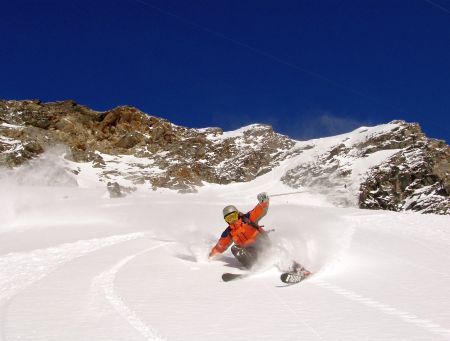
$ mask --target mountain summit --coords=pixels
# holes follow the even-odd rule
[[[297,141],[277,133],[268,125],[255,124],[229,132],[216,128],[193,129],[176,125],[164,119],[147,114],[134,107],[122,106],[101,113],[72,101],[43,103],[37,100],[0,100],[0,166],[15,170],[40,160],[55,146],[64,146],[57,156],[62,162],[62,168],[71,174],[72,183],[81,186],[107,186],[112,196],[121,196],[138,188],[167,188],[185,192],[194,192],[206,183],[227,184],[234,182],[247,182],[269,173],[291,188],[323,194],[336,206],[357,206],[364,208],[400,211],[411,210],[426,213],[450,214],[450,147],[443,141],[427,138],[416,123],[397,121],[373,127],[362,127],[346,134],[307,141]]]

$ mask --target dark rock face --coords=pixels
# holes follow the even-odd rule
[[[424,139],[396,154],[386,161],[372,169],[367,179],[361,185],[361,191],[359,201],[360,208],[385,209],[397,211],[410,210],[427,213],[450,214],[450,147],[442,141]]]

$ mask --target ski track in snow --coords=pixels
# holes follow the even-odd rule
[[[103,248],[124,242],[144,237],[147,233],[141,232],[112,236],[103,238],[98,238],[87,240],[81,240],[71,243],[66,243],[52,247],[43,249],[39,249],[24,253],[10,253],[0,257],[0,269],[2,269],[2,276],[0,279],[0,303],[8,300],[22,291],[35,282],[40,280],[63,264]]]
[[[422,328],[432,333],[440,335],[447,338],[450,338],[450,329],[444,328],[430,320],[421,318],[411,313],[397,309],[387,304],[378,301],[369,297],[366,297],[355,292],[340,287],[323,280],[317,279],[313,282],[318,286],[350,300],[378,310],[383,313],[400,318],[404,322],[412,324]]]
[[[114,288],[114,283],[117,273],[132,260],[141,255],[171,243],[172,242],[165,242],[152,247],[151,247],[132,255],[126,257],[117,263],[112,267],[106,271],[95,277],[92,283],[91,290],[92,293],[103,292],[106,299],[116,311],[120,315],[135,329],[146,339],[152,341],[164,341],[160,334],[152,327],[144,323],[133,310],[126,305]]]

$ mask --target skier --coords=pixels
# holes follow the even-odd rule
[[[264,192],[257,195],[258,203],[252,210],[245,214],[239,212],[237,208],[232,205],[226,206],[223,210],[223,216],[228,225],[222,234],[216,245],[212,249],[209,255],[209,259],[213,259],[217,255],[224,252],[234,241],[234,245],[231,248],[231,252],[242,265],[247,268],[251,268],[256,262],[263,252],[269,249],[270,245],[270,240],[267,233],[262,227],[258,225],[259,220],[264,217],[267,212],[269,205],[269,196]]]
[[[264,192],[257,194],[258,203],[252,210],[245,214],[239,212],[237,208],[232,205],[226,206],[223,210],[223,216],[228,225],[222,234],[216,245],[212,249],[209,254],[210,260],[227,250],[230,245],[234,242],[234,244],[231,248],[231,252],[244,267],[250,269],[264,253],[269,251],[271,244],[267,232],[258,223],[267,213],[269,205],[269,196]],[[282,271],[281,280],[286,283],[296,283],[309,276],[311,272],[307,270],[300,264],[293,260],[289,270]],[[235,274],[231,278],[238,278]]]

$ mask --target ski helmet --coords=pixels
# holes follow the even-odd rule
[[[227,216],[229,214],[234,212],[238,212],[238,210],[235,206],[231,205],[226,206],[223,210],[223,217]]]

